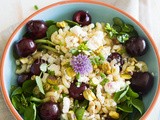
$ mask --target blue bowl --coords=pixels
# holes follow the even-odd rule
[[[15,72],[16,68],[15,59],[13,55],[13,47],[14,43],[20,40],[25,32],[25,25],[29,20],[34,19],[46,20],[50,20],[52,19],[56,21],[60,21],[66,19],[72,19],[72,16],[75,11],[80,10],[84,10],[89,12],[92,17],[92,22],[108,22],[112,23],[112,19],[115,17],[119,17],[120,18],[125,22],[133,25],[134,27],[137,31],[139,35],[144,37],[147,41],[148,47],[149,48],[147,53],[144,56],[137,58],[146,62],[149,68],[149,71],[154,73],[154,83],[153,87],[149,93],[145,96],[144,97],[143,101],[145,106],[145,112],[141,119],[145,120],[153,108],[160,92],[159,82],[160,68],[159,69],[160,61],[158,51],[153,40],[149,34],[141,24],[132,17],[123,11],[108,4],[94,1],[91,1],[83,0],[80,2],[77,0],[71,1],[65,1],[56,3],[48,6],[36,12],[29,17],[21,23],[11,36],[5,48],[2,59],[1,64],[1,85],[4,98],[11,111],[15,117],[17,119],[22,120],[22,118],[15,109],[12,104],[9,97],[11,85],[13,85],[17,84],[16,80],[16,76]]]

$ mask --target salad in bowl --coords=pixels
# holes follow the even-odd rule
[[[113,17],[113,24],[102,22],[98,22],[92,23],[92,17],[89,12],[82,10],[74,12],[72,20],[65,20],[59,21],[49,20],[45,21],[37,19],[38,20],[30,20],[26,25],[26,31],[22,38],[14,45],[16,62],[15,60],[16,67],[17,81],[18,85],[11,86],[11,93],[10,98],[13,105],[18,112],[23,116],[24,120],[60,120],[58,119],[67,120],[126,120],[131,119],[135,120],[140,118],[145,111],[143,100],[143,96],[147,94],[153,86],[154,78],[154,74],[148,71],[148,66],[144,61],[136,59],[147,53],[148,46],[146,41],[143,37],[139,35],[134,26],[125,22],[120,17]]]

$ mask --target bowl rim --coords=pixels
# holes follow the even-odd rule
[[[5,60],[8,49],[12,40],[18,31],[32,18],[38,14],[50,8],[62,5],[70,4],[75,3],[84,3],[100,5],[106,7],[110,8],[117,11],[131,19],[133,21],[142,29],[149,39],[155,51],[158,62],[160,65],[160,56],[157,48],[155,43],[150,34],[142,24],[140,23],[134,18],[130,15],[124,11],[110,4],[98,1],[99,0],[66,0],[58,2],[49,5],[35,12],[28,17],[22,22],[21,23],[14,31],[7,42],[7,43],[4,49],[2,56],[0,67],[0,76],[1,88],[4,99],[7,104],[6,104],[13,115],[17,120],[23,120],[22,118],[16,110],[12,104],[9,96],[5,87],[4,80],[3,72]],[[158,80],[158,88],[154,97],[154,99],[148,109],[145,113],[141,118],[141,120],[146,120],[146,119],[149,115],[153,109],[158,99],[158,97],[160,93],[160,80]],[[158,76],[160,76],[160,66],[158,66]]]

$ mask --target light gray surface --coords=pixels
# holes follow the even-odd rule
[[[47,5],[48,5],[61,0],[35,0],[0,0],[1,1],[0,8],[0,17],[1,15],[0,24],[1,24],[0,31],[0,58],[5,45],[9,37],[17,25],[24,19],[28,16],[35,11],[33,7],[34,5],[38,5],[40,9],[41,8]],[[160,11],[160,6],[159,8],[160,1],[158,0],[99,0],[101,1],[109,3],[124,10],[141,22],[148,30],[151,34],[154,39],[156,44],[160,51],[160,41],[159,37],[160,33],[160,23],[159,25],[160,15],[160,14],[157,13]],[[14,118],[7,107],[3,99],[1,91],[0,92],[0,120],[14,120]],[[159,108],[160,104],[160,97],[158,101],[158,102],[147,120],[160,120],[159,116],[160,117],[160,112]]]

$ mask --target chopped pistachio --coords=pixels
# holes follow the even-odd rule
[[[110,74],[111,72],[111,67],[109,63],[107,62],[103,64],[102,65],[102,69],[106,74]]]
[[[70,67],[69,66],[66,70],[67,75],[70,77],[74,77],[76,74],[72,68]]]
[[[83,93],[83,95],[86,100],[93,101],[95,98],[96,100],[96,97],[94,93],[89,89],[86,89]]]
[[[145,62],[141,61],[140,61],[135,64],[136,68],[139,68],[137,69],[143,72],[149,71],[148,70],[148,68]]]
[[[118,113],[115,111],[110,111],[109,114],[110,117],[114,119],[118,119],[119,117],[119,113]]]
[[[26,56],[25,58],[21,58],[19,59],[22,64],[25,64],[29,62],[28,58]]]
[[[56,23],[57,27],[63,28],[67,26],[68,24],[64,21],[60,21],[62,22],[58,22]]]
[[[74,111],[69,111],[67,114],[68,119],[71,120],[77,120],[76,115],[75,117]]]
[[[132,66],[128,66],[125,71],[125,72],[129,73],[127,72],[133,72],[135,70],[135,66],[131,65]]]
[[[49,84],[56,85],[58,84],[58,81],[56,77],[54,76],[48,76],[47,81]]]
[[[121,74],[120,76],[125,79],[131,79],[132,78],[130,74]]]

